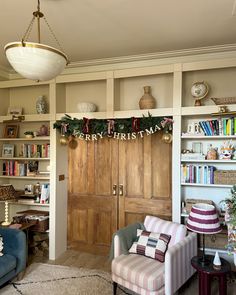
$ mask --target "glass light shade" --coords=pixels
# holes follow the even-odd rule
[[[22,42],[14,42],[6,44],[5,49],[6,54],[7,58],[14,70],[24,77],[31,80],[42,81],[46,81],[54,78],[62,72],[68,62],[67,56],[61,51],[52,47],[39,43],[26,42],[25,41],[23,45]]]

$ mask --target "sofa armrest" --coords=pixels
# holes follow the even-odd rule
[[[25,269],[26,265],[26,254],[27,249],[26,240],[26,236],[24,232],[18,229],[6,228],[1,227],[0,230],[0,235],[2,235],[3,239],[4,246],[3,249],[3,253],[8,254],[9,254],[16,257],[17,259],[16,274],[20,272]]]
[[[191,258],[197,255],[197,233],[189,233],[183,240],[169,248],[165,256],[165,294],[168,295],[173,294],[192,276],[195,271],[191,265]]]

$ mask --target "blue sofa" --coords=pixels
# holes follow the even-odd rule
[[[24,232],[20,230],[16,229],[0,227],[0,234],[3,238],[3,244],[4,242],[3,251],[4,255],[0,257],[0,286],[12,279],[16,276],[26,268],[26,253],[27,249],[26,240],[26,236]]]

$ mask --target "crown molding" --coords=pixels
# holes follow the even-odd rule
[[[154,53],[135,55],[107,58],[88,60],[77,62],[73,62],[68,65],[62,73],[64,75],[78,73],[92,72],[99,71],[109,71],[109,70],[137,67],[159,65],[170,63],[189,62],[212,59],[218,59],[235,57],[236,53],[236,44],[225,44],[227,45],[212,46],[195,48],[179,50],[158,52]],[[4,69],[5,77],[8,79],[18,79],[22,77],[11,69]]]
[[[76,62],[72,62],[67,66],[68,70],[70,68],[84,67],[97,65],[101,65],[119,63],[127,63],[129,62],[140,61],[156,59],[171,58],[184,56],[195,55],[209,54],[223,52],[236,51],[236,44],[229,44],[225,45],[213,46],[194,48],[179,50],[167,51],[152,53],[135,55],[123,56],[119,57],[107,58],[88,60]]]

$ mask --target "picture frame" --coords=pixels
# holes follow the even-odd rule
[[[10,125],[6,125],[4,131],[4,138],[16,138],[18,135],[19,126],[18,125],[8,124]]]
[[[23,111],[23,108],[21,107],[8,107],[8,110],[7,115],[14,115],[19,116],[17,115],[22,115]]]
[[[34,185],[32,184],[26,184],[24,187],[24,191],[25,195],[33,195],[35,192]]]
[[[203,152],[202,142],[192,142],[192,149],[193,153],[198,153],[202,154]]]
[[[7,157],[11,158],[9,157],[13,158],[14,156],[14,145],[12,144],[3,144],[2,151],[2,156],[3,158]]]

